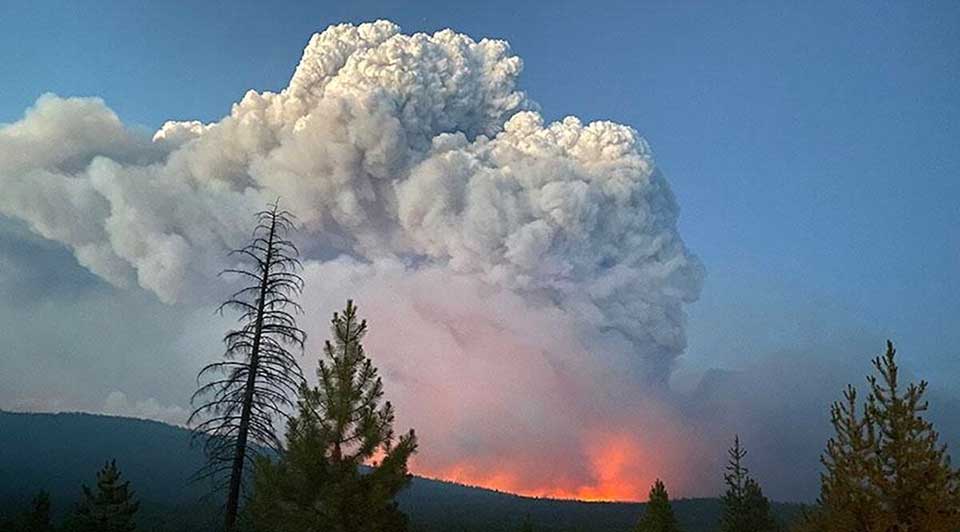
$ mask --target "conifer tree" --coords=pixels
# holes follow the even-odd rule
[[[124,481],[115,461],[111,460],[97,473],[95,490],[83,485],[83,497],[77,508],[73,528],[79,532],[130,532],[136,529],[134,517],[139,508],[139,503],[134,498],[134,493],[129,486],[129,481]]]
[[[51,519],[51,503],[49,493],[41,489],[34,497],[31,502],[30,510],[23,515],[21,521],[19,528],[24,532],[52,532],[54,529]]]
[[[257,213],[258,221],[249,244],[231,253],[246,262],[245,266],[224,271],[249,282],[220,306],[220,311],[227,309],[238,311],[241,326],[225,335],[225,360],[207,365],[199,373],[198,380],[207,379],[191,399],[196,406],[187,423],[194,425],[195,437],[202,441],[207,460],[206,466],[198,473],[198,477],[212,479],[216,487],[227,491],[224,521],[226,532],[234,531],[245,478],[245,472],[262,450],[268,448],[279,450],[282,446],[274,427],[274,419],[287,417],[287,410],[296,407],[292,399],[304,382],[301,369],[291,349],[304,347],[305,333],[297,326],[294,314],[303,312],[295,299],[303,289],[297,247],[286,236],[293,228],[293,216],[275,203],[270,209]]]
[[[344,311],[333,315],[332,325],[333,343],[327,340],[317,373],[319,382],[316,388],[302,387],[298,414],[288,422],[287,449],[276,463],[264,458],[258,461],[254,494],[249,507],[251,519],[258,530],[277,532],[297,532],[318,530],[342,532],[392,532],[406,530],[406,518],[399,510],[393,497],[410,482],[406,463],[416,449],[416,437],[412,430],[397,439],[393,430],[394,412],[390,402],[382,403],[383,385],[377,370],[365,353],[361,341],[367,331],[367,323],[357,318],[357,307],[349,300]]]
[[[649,492],[649,498],[645,511],[636,528],[636,532],[679,532],[679,528],[664,483],[658,478]]]
[[[923,397],[928,386],[925,381],[903,387],[900,381],[894,346],[888,340],[885,354],[872,360],[878,375],[868,376],[869,391],[862,415],[857,413],[857,391],[850,385],[844,393],[844,401],[832,405],[831,420],[835,431],[821,459],[826,469],[822,477],[819,508],[808,516],[804,528],[835,532],[944,532],[960,530],[960,476],[951,468],[945,445],[938,444],[938,434],[923,416],[929,405]]]
[[[884,531],[892,524],[882,508],[882,496],[874,482],[879,476],[878,444],[875,426],[870,420],[866,412],[858,413],[858,392],[851,384],[843,393],[845,399],[831,405],[831,421],[836,435],[827,441],[825,454],[820,458],[826,470],[821,476],[821,487],[820,506],[825,512],[815,509],[807,518],[808,522],[824,521],[818,526],[827,530],[872,531]],[[826,521],[826,513],[830,514]]]
[[[728,450],[729,459],[724,478],[727,489],[722,497],[723,507],[723,513],[721,519],[721,532],[765,532],[777,530],[777,524],[770,514],[769,502],[763,494],[758,482],[750,476],[748,470],[742,462],[747,453],[740,443],[739,437],[735,436],[734,446]]]

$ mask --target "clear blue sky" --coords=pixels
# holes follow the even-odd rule
[[[0,122],[13,122],[43,93],[100,96],[127,121],[154,128],[167,119],[217,119],[248,89],[278,89],[284,87],[310,35],[332,23],[390,18],[408,32],[452,28],[476,37],[506,38],[526,63],[522,84],[550,119],[568,115],[630,123],[648,138],[682,206],[681,233],[707,266],[708,274],[702,300],[691,307],[690,363],[735,367],[764,349],[784,348],[827,330],[895,337],[914,370],[941,380],[960,375],[960,76],[960,2],[805,2],[802,9],[787,2],[743,3],[703,2],[306,2],[210,2],[136,2],[4,2],[0,7]]]

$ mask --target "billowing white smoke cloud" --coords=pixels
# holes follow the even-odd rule
[[[684,347],[682,304],[698,297],[702,269],[684,247],[676,228],[677,207],[666,182],[655,170],[648,147],[632,128],[606,121],[584,125],[574,117],[546,126],[524,94],[515,88],[522,64],[503,41],[476,41],[452,31],[406,36],[389,22],[334,26],[312,38],[288,87],[279,94],[249,92],[220,123],[168,122],[151,139],[123,125],[100,100],[42,97],[21,121],[0,129],[0,213],[27,221],[37,233],[72,247],[82,265],[118,286],[135,276],[139,284],[171,303],[208,284],[229,248],[243,242],[252,212],[277,196],[301,218],[308,258],[325,259],[342,254],[368,260],[390,257],[476,276],[496,286],[542,297],[577,315],[585,327],[617,330],[635,343],[638,352],[668,359]]]
[[[516,87],[523,64],[502,40],[475,40],[452,31],[404,36],[392,22],[377,23],[333,26],[312,38],[287,88],[279,93],[249,91],[219,123],[169,122],[152,135],[126,126],[99,100],[43,96],[20,122],[0,128],[0,214],[25,221],[36,233],[70,247],[82,265],[117,287],[137,283],[167,303],[209,297],[212,276],[225,265],[226,250],[241,245],[249,233],[252,213],[277,198],[298,216],[310,287],[306,306],[346,285],[372,315],[388,316],[391,307],[406,320],[392,332],[409,331],[422,321],[449,324],[449,349],[438,349],[435,336],[409,340],[430,346],[435,365],[452,369],[435,375],[455,379],[471,359],[475,374],[512,382],[519,401],[530,378],[549,369],[583,384],[595,359],[616,379],[664,381],[685,344],[683,305],[698,298],[703,268],[684,246],[677,229],[678,207],[644,140],[631,127],[611,122],[584,124],[572,117],[545,125],[535,103]],[[528,419],[549,417],[562,403],[529,401]],[[538,394],[560,394],[567,383],[555,382]],[[483,424],[497,417],[493,408],[474,421]],[[411,307],[417,299],[429,301],[429,312]],[[402,360],[387,361],[399,376]],[[364,286],[380,286],[393,291],[375,293]],[[430,386],[459,386],[453,381]]]

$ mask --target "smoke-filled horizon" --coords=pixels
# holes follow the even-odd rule
[[[334,25],[312,36],[288,85],[278,92],[249,91],[217,122],[169,121],[153,132],[126,124],[99,98],[44,95],[17,122],[0,126],[0,213],[45,254],[69,253],[89,273],[114,287],[113,296],[36,311],[66,326],[114,331],[113,350],[142,351],[155,375],[103,390],[103,406],[71,403],[70,378],[61,378],[62,391],[8,405],[19,409],[88,409],[182,423],[188,397],[156,399],[165,386],[189,388],[183,376],[217,355],[216,339],[231,322],[209,314],[229,288],[215,274],[233,265],[227,253],[249,237],[254,212],[277,199],[298,217],[296,239],[305,260],[302,326],[310,335],[303,368],[311,378],[331,314],[351,297],[371,324],[366,349],[384,374],[387,397],[397,406],[397,429],[416,428],[421,442],[414,473],[532,495],[595,499],[641,500],[656,477],[664,478],[677,496],[710,495],[719,483],[724,445],[740,430],[764,471],[779,475],[773,494],[811,493],[827,405],[850,375],[863,374],[866,364],[827,371],[825,358],[784,356],[743,374],[710,371],[689,391],[668,385],[687,344],[686,306],[698,300],[707,271],[678,229],[680,208],[646,141],[630,126],[609,120],[585,123],[574,116],[546,122],[536,97],[521,90],[523,64],[505,41],[473,38],[451,30],[407,35],[391,22]],[[789,398],[774,399],[779,387],[799,377],[805,380]],[[75,349],[94,353],[97,345],[86,338]],[[793,485],[798,466],[806,468],[803,486]],[[144,347],[138,335],[168,345]],[[791,442],[783,438],[792,430],[808,433]],[[796,419],[777,418],[794,409]],[[11,261],[10,271],[29,268]]]

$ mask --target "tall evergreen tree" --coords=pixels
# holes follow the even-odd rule
[[[739,437],[736,435],[733,447],[728,450],[729,459],[724,478],[727,489],[722,497],[723,507],[723,513],[721,519],[721,532],[771,532],[777,529],[777,525],[770,513],[770,506],[757,481],[750,476],[748,470],[742,462],[747,453],[740,443]]]
[[[231,296],[220,308],[239,311],[240,328],[228,332],[223,339],[226,345],[225,360],[207,365],[199,372],[198,381],[208,379],[191,398],[196,407],[187,423],[194,425],[195,436],[202,440],[208,463],[197,476],[212,479],[217,487],[226,489],[225,528],[228,532],[234,530],[247,467],[264,447],[279,450],[282,446],[274,427],[274,419],[286,416],[287,409],[296,407],[292,399],[304,382],[301,369],[290,349],[303,349],[306,334],[297,326],[294,315],[303,311],[295,299],[303,289],[297,247],[286,236],[293,228],[292,213],[281,210],[276,202],[271,208],[257,214],[258,221],[249,244],[230,253],[245,261],[246,266],[226,270],[222,273],[236,275],[249,283]]]
[[[340,532],[390,532],[406,530],[406,518],[398,509],[394,496],[410,482],[406,463],[416,449],[416,437],[412,430],[397,439],[393,430],[394,413],[390,402],[382,403],[383,385],[376,369],[364,351],[361,341],[367,331],[367,323],[357,318],[357,307],[349,300],[344,311],[333,315],[332,326],[334,342],[327,341],[318,370],[319,385],[314,388],[303,387],[300,395],[299,414],[288,422],[288,447],[275,464],[265,458],[258,461],[254,494],[249,507],[253,523],[258,530],[277,532],[333,531]]]
[[[831,405],[831,421],[836,435],[827,441],[825,454],[820,457],[826,471],[821,476],[821,487],[820,506],[829,513],[829,527],[824,512],[815,508],[807,518],[807,522],[822,521],[819,526],[827,530],[872,531],[885,531],[892,523],[882,508],[882,495],[873,481],[879,477],[878,443],[875,425],[870,420],[866,412],[858,413],[858,392],[851,384],[843,393],[845,399]]]
[[[129,486],[129,481],[124,481],[115,461],[111,460],[96,474],[96,486],[94,490],[83,485],[83,497],[77,508],[73,529],[79,532],[130,532],[136,529],[134,518],[139,508],[139,502],[135,500],[134,493]]]
[[[888,341],[885,354],[872,360],[878,375],[868,376],[870,392],[864,405],[863,415],[857,413],[857,391],[850,385],[844,393],[844,401],[832,405],[831,420],[836,434],[827,442],[826,452],[821,459],[825,468],[822,478],[819,508],[808,517],[804,528],[835,532],[944,532],[960,530],[960,477],[951,467],[945,445],[938,444],[938,434],[923,416],[929,405],[923,397],[927,387],[926,381],[902,387],[893,344]]]
[[[636,528],[636,532],[679,532],[679,528],[664,483],[658,478],[649,492],[649,498],[645,511]]]

